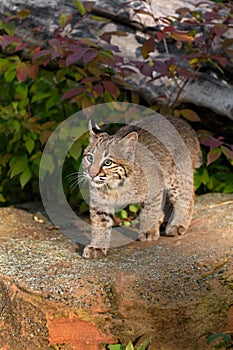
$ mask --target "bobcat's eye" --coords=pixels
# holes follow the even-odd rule
[[[109,159],[105,159],[102,164],[103,166],[107,166],[107,167],[112,165],[112,161]]]
[[[86,156],[86,158],[91,164],[93,162],[94,156],[92,154],[88,153]]]

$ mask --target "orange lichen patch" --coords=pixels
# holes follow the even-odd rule
[[[72,312],[69,313],[68,317],[54,317],[51,313],[47,312],[46,314],[47,322],[47,327],[49,331],[49,337],[50,345],[61,344],[69,344],[73,346],[73,350],[98,350],[101,343],[112,343],[116,340],[110,336],[102,335],[98,328],[90,322],[81,320],[79,317]]]
[[[228,311],[227,318],[227,323],[225,327],[224,328],[224,332],[231,333],[233,333],[233,305],[231,305]]]

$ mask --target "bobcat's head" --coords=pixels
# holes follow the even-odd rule
[[[102,131],[97,125],[93,125],[93,123],[89,123],[90,139],[90,143],[84,152],[82,164],[85,175],[92,187],[100,188],[107,185],[110,188],[116,188],[119,186],[123,186],[124,182],[129,176],[133,169],[134,165],[135,146],[138,139],[138,134],[134,131],[121,138],[117,136],[111,136],[105,132]]]

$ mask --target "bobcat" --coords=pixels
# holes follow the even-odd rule
[[[117,208],[122,208],[131,203],[139,203],[141,207],[140,220],[140,240],[154,241],[159,238],[161,225],[166,221],[165,235],[173,236],[185,234],[191,221],[194,197],[193,184],[193,170],[201,165],[201,153],[199,143],[195,132],[188,123],[181,119],[170,116],[162,117],[158,112],[130,125],[123,126],[114,135],[110,135],[91,122],[89,123],[90,143],[84,151],[82,163],[84,174],[89,183],[90,193],[90,214],[92,226],[92,238],[90,244],[84,248],[83,254],[84,258],[94,258],[108,253],[114,214]]]

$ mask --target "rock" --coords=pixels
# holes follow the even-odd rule
[[[81,257],[81,248],[61,234],[47,219],[41,211],[31,213],[21,209],[12,207],[0,209],[0,297],[1,303],[0,312],[0,348],[4,350],[14,349],[21,350],[45,350],[49,349],[90,350],[104,349],[106,344],[117,343],[118,338],[125,343],[143,334],[145,338],[152,337],[151,350],[176,350],[213,349],[207,342],[208,336],[219,332],[232,332],[233,278],[233,194],[208,194],[196,198],[193,220],[188,233],[178,238],[162,237],[153,244],[136,242],[129,245],[111,250],[108,257],[89,262]]]
[[[90,15],[97,15],[108,19],[108,21],[97,21],[89,17],[84,17],[76,28],[72,30],[72,36],[77,39],[81,37],[93,39],[101,44],[100,35],[107,32],[124,32],[125,36],[112,35],[111,45],[117,45],[120,49],[120,55],[125,59],[124,67],[129,66],[129,60],[141,59],[141,49],[143,42],[158,29],[158,22],[144,12],[153,10],[156,18],[178,16],[176,12],[178,8],[187,8],[194,10],[208,11],[208,2],[204,4],[197,0],[175,0],[159,3],[154,0],[150,2],[142,1],[134,1],[124,2],[120,0],[108,1],[99,0],[94,2]],[[149,77],[145,77],[140,71],[131,65],[131,70],[127,72],[126,82],[135,88],[149,104],[158,103],[165,103],[171,106],[178,105],[184,102],[208,108],[216,113],[233,119],[233,107],[232,64],[228,73],[220,77],[216,72],[214,66],[210,66],[209,71],[203,72],[195,79],[186,84],[182,91],[178,87],[183,86],[184,82],[180,79],[169,79],[165,77],[158,78],[159,73],[154,72],[157,79],[153,80]],[[3,0],[0,5],[0,15],[13,14],[26,8],[30,10],[30,14],[26,20],[24,26],[20,25],[17,28],[17,35],[32,43],[46,46],[46,40],[53,35],[58,25],[61,14],[73,14],[75,23],[79,21],[80,17],[76,7],[71,1],[54,0],[49,2],[44,0],[40,1],[28,0],[26,6],[23,0]],[[164,62],[173,57],[182,57],[183,50],[176,48],[175,41],[169,45],[168,53],[160,49],[158,44],[153,54],[153,58]],[[220,41],[210,50],[217,55],[223,53]],[[39,26],[42,28],[35,35],[31,29]],[[232,40],[232,28],[225,35]],[[134,12],[141,9],[144,13]]]

